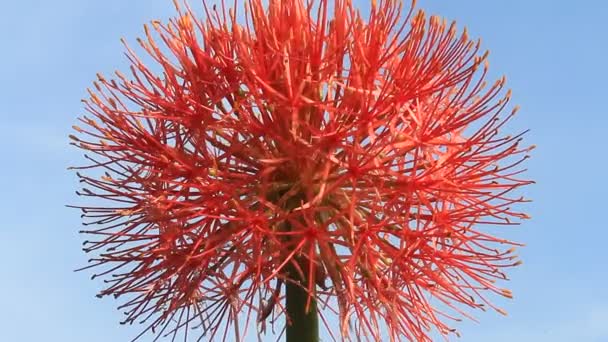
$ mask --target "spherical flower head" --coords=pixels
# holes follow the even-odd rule
[[[204,7],[204,15],[198,17],[189,6],[176,3],[178,16],[165,24],[155,21],[145,28],[146,38],[138,41],[154,68],[150,68],[127,46],[131,76],[117,72],[115,80],[100,76],[84,105],[89,114],[81,118],[72,143],[86,151],[89,164],[76,168],[84,189],[78,193],[95,201],[81,207],[90,237],[83,249],[94,254],[88,267],[102,268],[94,277],[103,277],[107,286],[100,294],[126,298],[120,308],[126,313],[125,323],[142,322],[157,336],[204,335],[204,339],[228,339],[229,331],[241,339],[255,318],[259,332],[279,318],[289,319],[283,300],[286,283],[303,287],[327,326],[326,315],[338,314],[342,339],[357,335],[363,339],[429,341],[433,329],[446,336],[456,332],[446,324],[468,314],[466,308],[494,307],[485,297],[490,291],[510,298],[510,292],[497,286],[496,280],[507,279],[502,269],[516,265],[513,243],[482,231],[487,225],[510,225],[527,216],[513,207],[524,200],[515,190],[532,182],[519,178],[529,147],[520,147],[521,136],[502,135],[503,125],[516,111],[505,112],[509,97],[504,78],[486,85],[487,55],[479,52],[480,45],[443,20],[404,8],[397,0],[373,1],[366,19],[346,0],[268,0],[250,0],[229,10],[223,4]]]

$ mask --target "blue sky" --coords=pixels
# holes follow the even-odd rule
[[[483,38],[484,47],[490,49],[492,77],[505,73],[515,101],[523,107],[508,129],[514,132],[530,128],[527,142],[539,145],[528,164],[530,177],[539,183],[526,191],[535,201],[529,208],[533,220],[502,234],[528,244],[521,254],[524,264],[510,272],[512,280],[508,285],[514,292],[515,300],[497,302],[510,312],[507,318],[491,312],[477,315],[482,323],[464,322],[458,326],[464,342],[507,341],[608,341],[608,271],[606,208],[608,153],[608,118],[606,111],[608,96],[608,1],[581,0],[577,2],[548,0],[476,1],[418,0],[418,6],[467,26],[472,36]],[[79,152],[69,147],[67,136],[77,116],[83,113],[80,100],[98,72],[106,73],[127,67],[119,37],[132,41],[142,34],[142,24],[152,19],[163,19],[173,14],[171,0],[42,1],[21,0],[3,2],[0,12],[0,144],[4,146],[0,164],[0,205],[3,221],[0,225],[0,303],[0,341],[126,341],[135,336],[139,328],[118,326],[121,317],[112,299],[100,300],[93,297],[102,285],[99,281],[90,281],[86,273],[72,273],[88,259],[80,250],[80,221],[77,213],[62,206],[75,201],[76,179],[65,167],[81,162]]]

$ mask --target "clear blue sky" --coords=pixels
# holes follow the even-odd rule
[[[531,127],[527,142],[539,145],[529,163],[529,175],[539,183],[527,190],[535,202],[529,207],[533,220],[503,235],[528,243],[521,254],[525,264],[510,271],[515,300],[499,301],[510,313],[506,318],[492,312],[478,314],[482,324],[467,322],[458,325],[464,342],[509,341],[608,341],[608,249],[607,202],[608,134],[608,0],[578,1],[549,0],[473,1],[419,0],[419,6],[468,26],[472,36],[483,38],[484,46],[492,51],[490,58],[493,75],[508,74],[508,85],[514,90],[514,101],[523,107],[508,129],[514,132]],[[77,200],[73,193],[77,184],[74,175],[66,171],[66,165],[81,163],[79,152],[69,147],[67,137],[77,116],[83,113],[80,101],[97,72],[109,73],[127,66],[119,39],[122,35],[132,42],[142,34],[142,24],[152,19],[167,18],[173,10],[170,0],[113,0],[95,1],[73,0],[22,0],[3,2],[0,11],[0,143],[4,149],[0,161],[0,212],[2,219],[0,226],[0,341],[128,341],[140,328],[119,326],[120,315],[111,299],[100,300],[93,297],[103,284],[71,270],[84,264],[87,258],[80,250],[79,214],[62,206]]]

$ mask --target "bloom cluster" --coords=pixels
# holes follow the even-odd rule
[[[502,269],[519,264],[514,254],[514,243],[482,231],[484,226],[511,225],[528,216],[514,208],[525,200],[513,191],[532,182],[520,178],[529,147],[521,147],[521,135],[509,136],[500,133],[516,110],[505,112],[510,93],[504,90],[505,78],[486,84],[487,60],[478,43],[439,18],[404,9],[397,0],[373,1],[366,20],[348,0],[269,0],[266,7],[261,0],[247,0],[241,13],[221,5],[204,6],[204,20],[197,17],[189,6],[176,4],[178,16],[165,25],[154,20],[139,43],[158,72],[154,72],[129,46],[130,76],[118,72],[113,80],[100,75],[85,104],[89,114],[80,118],[72,143],[86,151],[90,164],[75,168],[85,188],[77,193],[93,200],[81,207],[89,238],[83,249],[94,254],[88,267],[94,267],[107,286],[100,294],[125,298],[120,307],[126,314],[125,323],[142,322],[159,337],[204,333],[208,339],[246,336],[249,320],[257,320],[261,329],[285,315],[284,284],[302,285],[326,324],[333,311],[339,316],[341,337],[355,335],[375,341],[383,339],[429,341],[432,328],[447,336],[453,331],[446,322],[468,314],[466,308],[494,307],[486,297],[491,292],[508,297],[512,295],[495,281],[507,278]]]

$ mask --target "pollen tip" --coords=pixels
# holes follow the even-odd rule
[[[507,289],[501,289],[501,292],[503,295],[504,296],[511,299],[512,297],[513,299],[513,295],[512,291],[511,291]]]

